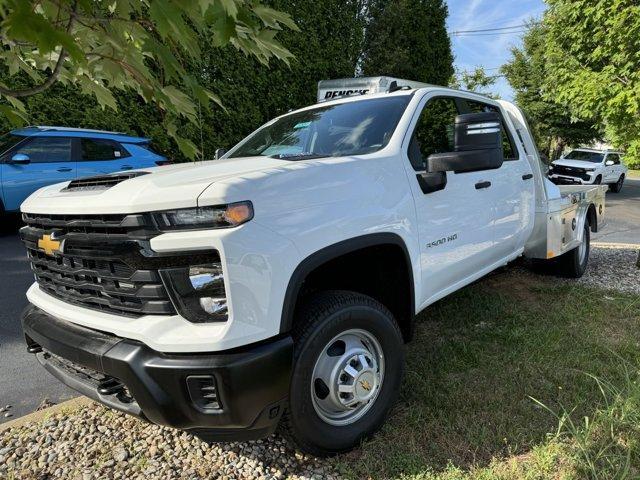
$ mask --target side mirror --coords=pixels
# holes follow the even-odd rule
[[[215,150],[214,158],[217,160],[219,159],[227,153],[227,150],[223,148],[219,148]]]
[[[453,171],[457,173],[493,169],[499,168],[504,160],[502,147],[501,118],[499,114],[494,112],[476,113],[457,115],[455,121],[454,152],[432,154],[427,159],[427,172],[442,172]]]
[[[30,163],[30,159],[28,155],[20,153],[16,153],[18,154],[13,155],[9,161],[8,163],[13,164],[17,164],[21,165],[28,164]]]
[[[612,160],[606,160],[605,165],[606,166],[612,166],[616,163]]]

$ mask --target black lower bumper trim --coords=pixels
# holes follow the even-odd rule
[[[48,371],[70,387],[103,404],[161,425],[187,430],[209,441],[228,440],[244,440],[260,438],[273,432],[281,416],[288,393],[292,366],[293,342],[288,336],[238,349],[215,353],[169,354],[158,352],[141,343],[80,326],[52,317],[36,307],[30,306],[23,312],[22,321],[28,347]],[[207,409],[194,403],[194,395],[189,390],[187,377],[213,377],[219,409]]]

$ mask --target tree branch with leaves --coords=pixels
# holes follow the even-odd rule
[[[255,58],[265,66],[273,58],[287,63],[293,56],[275,37],[283,29],[299,30],[291,17],[253,0],[0,0],[0,63],[6,67],[9,74],[0,85],[0,112],[17,125],[29,121],[26,109],[20,99],[43,92],[56,83],[77,85],[85,94],[94,96],[102,107],[118,108],[113,92],[119,90],[133,90],[146,102],[156,104],[163,111],[164,126],[187,157],[195,158],[199,151],[192,142],[179,134],[182,122],[199,123],[198,109],[221,103],[216,93],[202,86],[187,64],[199,64],[203,50],[231,45],[244,54]],[[17,75],[27,75],[32,83],[29,87],[15,87],[10,80]]]

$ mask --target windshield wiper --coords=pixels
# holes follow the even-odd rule
[[[302,153],[291,153],[287,154],[287,153],[271,155],[271,158],[287,160],[302,160],[311,159],[324,158],[328,156],[326,155],[317,154],[306,152]]]

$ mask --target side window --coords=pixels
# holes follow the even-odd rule
[[[504,124],[504,120],[502,120],[502,128],[501,126],[502,133],[504,161],[515,160],[519,159],[518,151],[510,134],[506,129]],[[502,118],[502,114],[498,108],[492,105],[470,100],[466,100],[465,102],[468,107],[470,113],[494,112],[498,113]]]
[[[430,100],[423,108],[412,136],[408,154],[411,163],[414,169],[419,171],[425,169],[426,159],[430,154],[454,151],[454,136],[455,118],[458,114],[455,99],[448,97],[439,97]]]
[[[16,149],[13,154],[21,153],[29,156],[31,163],[37,163],[60,162],[67,162],[71,161],[71,149],[72,139],[65,137],[36,137]]]
[[[619,155],[615,154],[610,154],[607,156],[607,160],[613,160],[615,166],[620,164],[620,160]]]
[[[112,140],[102,139],[94,139],[82,138],[81,141],[82,161],[97,161],[112,160],[127,157],[130,155],[119,143]]]

